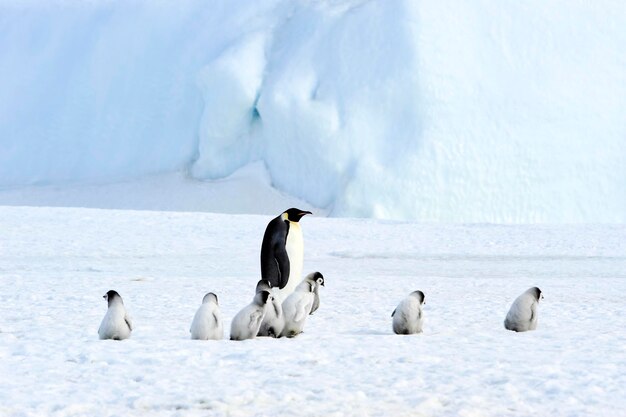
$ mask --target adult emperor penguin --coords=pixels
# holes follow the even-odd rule
[[[308,280],[304,280],[297,286],[296,290],[287,297],[282,306],[285,320],[285,324],[282,335],[290,338],[302,333],[306,319],[310,313],[314,300],[314,291],[315,283]]]
[[[223,338],[223,327],[221,314],[216,294],[209,292],[203,298],[202,303],[195,314],[190,329],[191,339],[198,340],[218,340]]]
[[[414,291],[407,297],[403,299],[391,315],[393,319],[392,323],[393,331],[397,334],[406,335],[420,333],[422,332],[423,316],[422,308],[425,298],[423,291]]]
[[[306,280],[314,284],[314,300],[311,309],[310,314],[312,314],[319,308],[320,304],[320,298],[319,294],[320,286],[325,286],[324,279],[323,275],[319,272],[314,272],[307,275]]]
[[[102,297],[108,302],[108,309],[100,325],[98,332],[100,339],[105,339],[122,340],[130,337],[132,330],[132,323],[125,309],[121,296],[115,290],[110,290]]]
[[[256,294],[251,304],[250,304],[240,311],[233,319],[231,325],[230,340],[242,340],[255,338],[258,332],[264,316],[267,302],[271,302],[273,298],[268,291],[262,290]]]
[[[279,296],[282,303],[301,281],[303,262],[303,240],[301,228],[299,222],[301,218],[311,212],[294,208],[290,208],[277,217],[270,221],[266,228],[261,247],[261,277],[269,282],[272,287],[280,288]]]
[[[276,296],[277,288],[271,288],[268,281],[260,280],[257,285],[256,290],[257,293],[261,291],[266,291],[273,295],[272,300],[266,304],[265,314],[257,335],[259,336],[280,337],[282,331],[284,326],[284,317],[281,302]]]
[[[504,327],[508,330],[519,332],[522,332],[530,330],[535,330],[537,326],[538,316],[538,304],[540,300],[544,298],[540,289],[536,287],[532,287],[519,296],[513,303],[504,321]]]

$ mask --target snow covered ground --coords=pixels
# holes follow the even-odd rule
[[[202,342],[189,340],[188,327],[205,291],[218,293],[226,326],[239,309],[250,301],[259,273],[258,257],[262,234],[271,216],[56,208],[0,207],[0,416],[246,416],[250,415],[371,416],[622,416],[626,415],[626,323],[626,226],[602,225],[560,226],[437,225],[313,217],[302,220],[305,242],[305,272],[319,270],[327,277],[320,310],[308,319],[304,334],[294,339]],[[534,284],[545,292],[537,331],[521,334],[504,331],[502,322],[512,299]],[[120,292],[137,328],[129,341],[98,341],[97,329],[107,307],[101,296],[111,288]],[[418,288],[426,293],[424,334],[413,336],[392,335],[390,313],[404,296]]]
[[[12,187],[0,191],[0,205],[19,206],[84,207],[92,208],[173,211],[202,211],[237,214],[272,214],[283,211],[287,207],[297,207],[314,211],[319,214],[323,214],[327,211],[315,208],[303,201],[276,190],[271,184],[269,175],[264,165],[258,161],[243,168],[224,179],[200,181],[191,178],[180,172],[149,176],[138,179],[118,182],[87,184],[44,185],[21,187]]]

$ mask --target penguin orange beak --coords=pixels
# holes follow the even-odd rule
[[[300,212],[301,216],[303,216],[307,214],[311,214],[312,215],[313,213],[309,211],[302,211]]]

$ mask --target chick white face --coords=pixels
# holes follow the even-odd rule
[[[316,281],[318,286],[325,286],[324,284],[324,280],[321,276],[319,279],[318,277]]]
[[[103,296],[104,300],[108,302],[108,293]]]

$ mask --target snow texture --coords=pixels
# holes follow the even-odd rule
[[[262,338],[243,342],[190,340],[188,330],[199,300],[208,290],[217,293],[226,327],[241,308],[250,302],[259,276],[259,248],[269,216],[80,209],[0,207],[0,416],[245,416],[249,415],[348,416],[623,416],[626,409],[626,318],[623,307],[626,290],[626,226],[582,225],[578,226],[424,225],[383,221],[305,217],[302,221],[305,244],[305,271],[321,270],[326,280],[320,309],[307,319],[304,333],[293,339]],[[98,341],[97,328],[107,308],[101,295],[111,288],[119,291],[135,324],[131,340]],[[539,307],[538,330],[521,334],[504,330],[502,322],[513,300],[531,285],[540,287],[546,296]],[[409,292],[420,288],[426,295],[424,333],[401,337],[392,333],[390,313]]]
[[[280,192],[271,186],[270,179],[266,169],[262,163],[258,162],[246,166],[228,177],[218,180],[197,181],[187,178],[179,173],[163,174],[145,177],[135,180],[115,183],[32,186],[11,188],[0,192],[0,205],[25,206],[80,207],[112,209],[155,210],[176,211],[205,211],[223,213],[239,213],[272,214],[281,213],[287,207],[297,207],[315,212],[316,215],[325,215],[326,211],[315,208],[303,201]]]
[[[583,2],[530,0],[522,2],[377,0],[286,0],[79,1],[75,0],[19,1],[0,1],[0,187],[129,181],[148,175],[184,172],[198,179],[221,179],[254,161],[265,161],[273,187],[337,216],[410,219],[428,222],[520,222],[535,223],[626,222],[626,7],[621,0]]]

